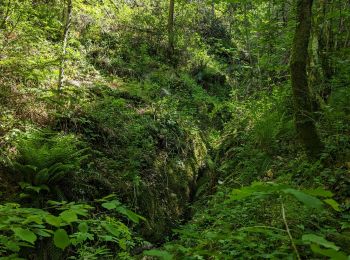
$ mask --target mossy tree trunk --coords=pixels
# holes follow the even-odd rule
[[[323,146],[318,134],[312,115],[312,102],[310,90],[308,84],[308,80],[306,68],[308,57],[308,48],[311,29],[312,4],[314,0],[297,0],[297,24],[293,42],[291,62],[290,64],[292,85],[295,108],[295,120],[297,132],[302,143],[311,158],[317,158],[322,150]]]

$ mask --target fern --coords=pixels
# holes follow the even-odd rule
[[[80,148],[84,145],[73,135],[54,134],[47,131],[34,131],[23,134],[19,140],[17,145],[18,155],[16,161],[12,163],[12,168],[22,184],[21,187],[27,193],[33,198],[37,199],[38,193],[45,191],[51,191],[56,198],[61,196],[61,192],[58,185],[63,180],[71,176],[80,169],[81,162],[87,158],[86,152],[87,148]]]

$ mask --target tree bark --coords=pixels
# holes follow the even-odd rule
[[[64,29],[62,45],[62,50],[60,64],[59,70],[58,85],[58,92],[60,92],[63,86],[64,82],[64,75],[65,71],[64,69],[66,58],[67,47],[69,32],[71,26],[72,12],[72,0],[67,0],[67,9],[65,14]]]
[[[308,57],[308,48],[311,29],[312,4],[314,0],[297,0],[297,22],[292,49],[292,54],[290,66],[292,87],[295,107],[295,119],[296,129],[299,137],[308,154],[312,158],[317,158],[321,153],[323,146],[318,134],[312,115],[312,102],[310,90],[308,84],[307,72],[306,69]]]
[[[175,4],[175,0],[170,0],[169,5],[168,24],[168,54],[170,59],[172,58],[174,51],[174,43],[175,39],[174,34],[174,14]]]

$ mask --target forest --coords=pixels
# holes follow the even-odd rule
[[[350,260],[350,0],[0,0],[0,260],[123,259],[157,260],[312,259]]]

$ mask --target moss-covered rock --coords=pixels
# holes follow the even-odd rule
[[[155,109],[153,105],[141,97],[123,91],[104,88],[91,101],[83,105],[84,109],[77,116],[79,120],[73,118],[61,118],[60,121],[64,121],[81,135],[83,139],[87,141],[94,152],[92,162],[86,167],[86,171],[72,182],[71,199],[92,199],[112,192],[117,194],[121,200],[147,219],[142,228],[143,235],[148,239],[155,242],[162,241],[170,234],[171,229],[181,222],[188,212],[188,204],[192,198],[199,169],[204,166],[207,155],[207,148],[198,129],[194,125],[162,107]]]

